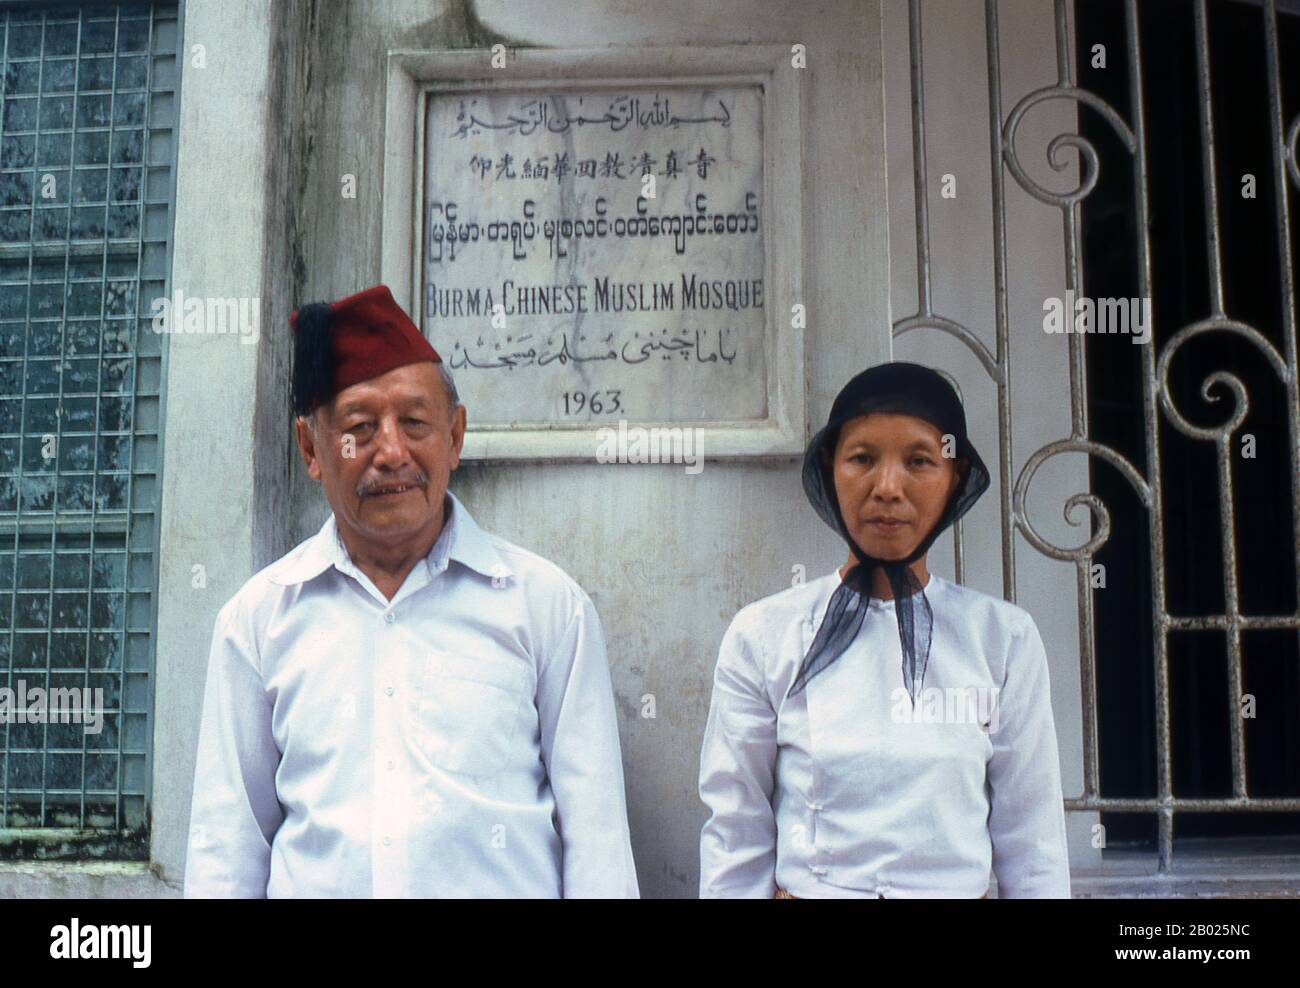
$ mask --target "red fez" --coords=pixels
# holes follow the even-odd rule
[[[293,403],[296,414],[305,414],[347,388],[409,364],[425,361],[442,363],[441,357],[397,303],[386,285],[377,285],[332,303],[304,305],[289,316],[294,335]]]

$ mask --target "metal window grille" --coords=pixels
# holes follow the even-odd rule
[[[0,726],[0,839],[10,857],[80,853],[129,857],[144,854],[148,806],[164,338],[151,330],[152,299],[166,296],[172,224],[179,31],[177,3],[0,9],[0,76],[3,82],[0,158],[0,687],[103,690],[102,731],[88,734],[81,723],[15,723]]]
[[[1243,634],[1259,629],[1300,631],[1300,613],[1248,615],[1240,604],[1232,498],[1236,436],[1249,406],[1246,389],[1232,371],[1218,368],[1202,384],[1203,395],[1220,386],[1234,398],[1218,426],[1192,424],[1178,408],[1170,383],[1170,365],[1177,350],[1190,340],[1208,333],[1233,334],[1257,349],[1275,373],[1286,403],[1290,490],[1277,492],[1291,503],[1296,553],[1300,557],[1300,380],[1290,202],[1300,183],[1300,116],[1285,120],[1281,90],[1277,0],[1263,0],[1263,60],[1268,80],[1269,160],[1276,211],[1276,247],[1280,272],[1283,346],[1279,349],[1255,328],[1233,317],[1225,301],[1206,0],[1195,0],[1185,8],[1193,18],[1206,221],[1205,249],[1210,311],[1174,332],[1158,354],[1153,346],[1140,346],[1145,470],[1090,436],[1086,390],[1084,337],[1075,333],[1067,340],[1072,433],[1035,451],[1017,470],[1012,461],[1012,434],[1006,212],[1007,175],[1034,199],[1061,212],[1067,289],[1084,296],[1079,208],[1097,182],[1098,154],[1086,136],[1058,135],[1048,147],[1053,161],[1070,146],[1081,154],[1080,187],[1064,193],[1044,188],[1028,175],[1016,153],[1016,132],[1026,113],[1043,101],[1067,98],[1105,121],[1133,158],[1133,208],[1137,211],[1136,278],[1140,296],[1150,297],[1152,272],[1142,51],[1138,23],[1139,0],[1124,0],[1130,105],[1119,109],[1076,84],[1066,0],[1055,0],[1057,82],[1021,96],[1009,109],[1004,102],[997,0],[985,0],[992,175],[995,344],[991,350],[971,329],[935,310],[931,298],[920,0],[909,0],[913,164],[917,241],[918,311],[895,322],[894,337],[918,330],[943,332],[962,342],[979,360],[997,397],[1004,595],[1015,600],[1015,531],[1041,553],[1076,566],[1079,613],[1084,744],[1083,793],[1066,801],[1066,810],[1153,813],[1157,817],[1158,869],[1168,872],[1172,861],[1175,813],[1290,812],[1300,811],[1300,798],[1251,796],[1247,782],[1244,725],[1241,716]],[[1101,795],[1098,761],[1098,688],[1090,566],[1112,530],[1108,508],[1091,492],[1073,495],[1069,503],[1088,507],[1094,532],[1084,544],[1070,549],[1053,544],[1035,530],[1026,510],[1026,492],[1042,463],[1062,453],[1080,453],[1110,465],[1126,480],[1149,516],[1156,732],[1156,794],[1149,798],[1117,798]],[[1190,616],[1171,613],[1166,594],[1160,429],[1214,445],[1222,517],[1223,613]],[[1226,672],[1232,794],[1215,798],[1183,798],[1174,794],[1170,713],[1170,639],[1175,632],[1216,628],[1226,635]],[[960,528],[953,535],[958,580],[963,562]]]

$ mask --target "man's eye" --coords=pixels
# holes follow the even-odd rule
[[[373,428],[372,423],[362,422],[349,426],[345,431],[349,433],[356,434],[366,432]]]

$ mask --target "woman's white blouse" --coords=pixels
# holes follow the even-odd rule
[[[1069,897],[1070,888],[1062,793],[1044,647],[1033,620],[1023,608],[932,575],[925,589],[934,617],[929,662],[915,709],[904,690],[894,602],[874,599],[851,647],[793,699],[786,696],[840,578],[832,574],[748,605],[735,616],[721,645],[701,757],[700,793],[711,814],[701,834],[701,897],[772,897],[778,885],[797,897],[979,897],[987,891],[991,866],[1001,897]]]

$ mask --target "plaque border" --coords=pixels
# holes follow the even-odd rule
[[[627,420],[629,427],[693,428],[705,458],[785,458],[802,453],[807,440],[807,388],[803,328],[793,325],[793,305],[802,303],[807,311],[803,266],[805,239],[803,199],[804,113],[801,71],[791,65],[791,49],[780,45],[733,45],[700,47],[661,46],[589,49],[506,49],[506,66],[493,69],[491,49],[388,50],[382,164],[381,279],[422,326],[421,261],[423,230],[424,126],[428,93],[525,88],[579,90],[625,86],[675,88],[714,85],[759,85],[762,95],[764,222],[764,269],[767,418],[741,422]],[[618,427],[614,418],[578,428],[495,427],[475,429],[471,407],[462,458],[468,462],[537,461],[594,462],[602,428]]]

